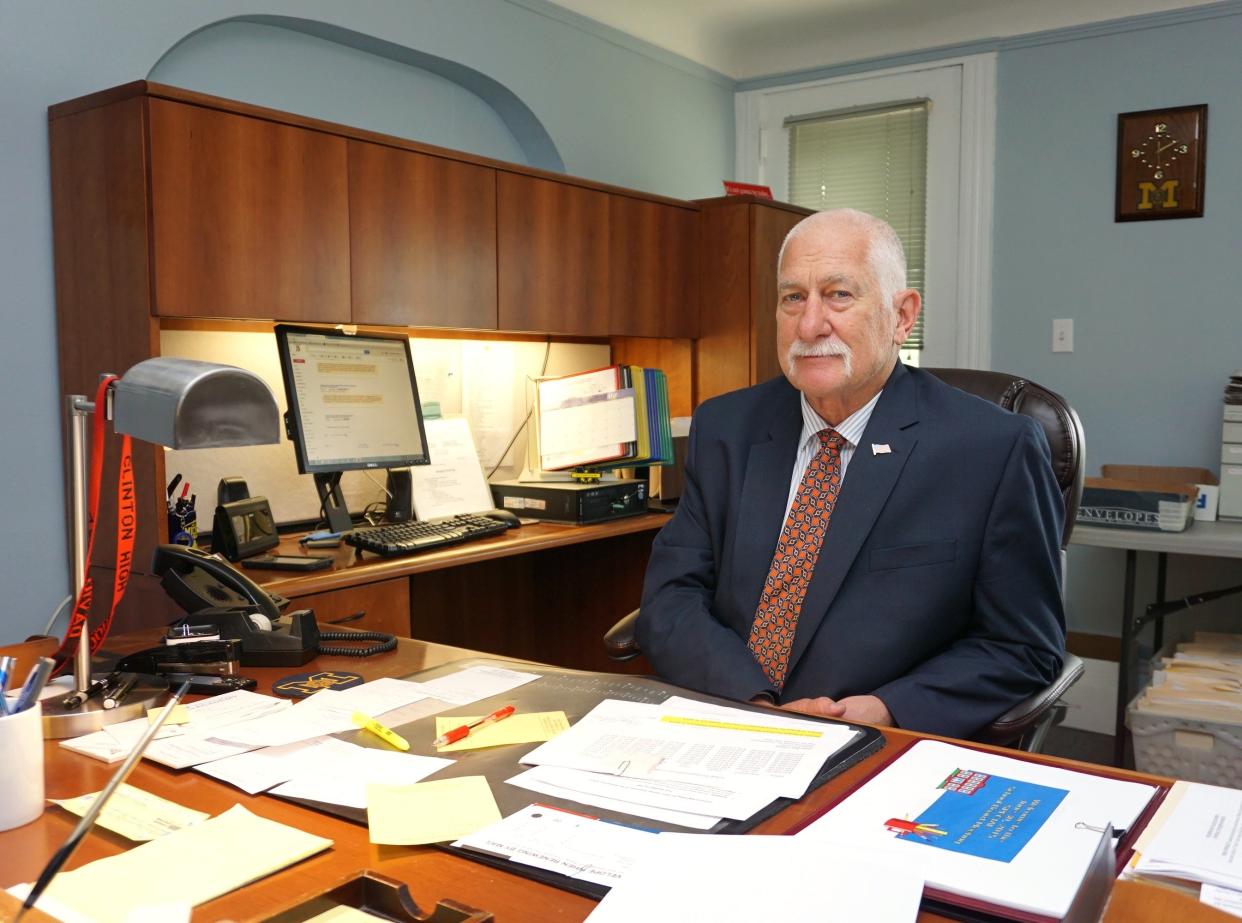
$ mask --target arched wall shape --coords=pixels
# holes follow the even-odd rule
[[[515,94],[496,80],[472,68],[454,61],[369,35],[328,23],[296,17],[262,14],[253,14],[222,19],[189,33],[163,53],[148,73],[151,78],[184,45],[207,31],[231,24],[252,24],[295,32],[416,69],[438,77],[475,96],[492,111],[512,136],[527,165],[557,172],[565,172],[564,162],[550,135],[531,109]]]

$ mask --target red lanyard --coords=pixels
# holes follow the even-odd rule
[[[95,397],[88,504],[89,509],[87,554],[84,563],[84,581],[76,601],[65,637],[55,656],[58,673],[68,663],[85,626],[93,604],[93,580],[90,572],[98,518],[105,447],[106,400],[109,386],[116,380],[116,375],[101,379]],[[137,511],[132,462],[132,444],[130,435],[122,436],[117,495],[117,527],[115,573],[111,607],[107,619],[90,630],[89,644],[92,655],[97,652],[106,638],[118,607],[125,593],[131,572],[137,524]]]

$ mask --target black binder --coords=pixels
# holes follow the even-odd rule
[[[769,714],[767,709],[688,690],[647,677],[589,672],[500,659],[468,658],[404,677],[420,683],[473,666],[491,666],[537,674],[542,678],[496,696],[461,707],[445,706],[450,713],[485,714],[511,703],[521,712],[564,711],[572,725],[605,698],[657,704],[674,695]],[[523,770],[519,760],[540,744],[532,743],[465,751],[453,754],[455,764],[433,775],[432,780],[481,774],[488,779],[502,816],[507,816],[535,802],[645,828],[690,833],[743,833],[794,802],[782,797],[745,821],[725,819],[705,832],[536,793],[505,783]],[[607,887],[494,856],[442,844],[438,847],[473,860],[596,899],[607,893]],[[859,736],[827,760],[811,784],[809,791],[884,747],[885,736],[877,729],[851,725]],[[434,757],[435,717],[430,716],[392,728],[410,743],[410,753]],[[367,823],[364,810],[296,798],[289,800],[363,824]],[[333,736],[362,746],[385,747],[373,734],[350,730]],[[833,724],[844,723],[827,719],[807,718]]]

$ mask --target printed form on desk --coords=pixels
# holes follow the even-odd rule
[[[860,732],[847,726],[707,704],[675,696],[658,705],[605,699],[573,727],[524,756],[521,763],[541,768],[534,780],[636,806],[630,813],[643,814],[643,808],[691,813],[713,818],[747,819],[777,798],[801,798],[829,756],[846,746]],[[518,786],[529,780],[519,777],[510,781]],[[552,780],[546,775],[549,769],[560,770]],[[596,804],[590,797],[577,799]]]
[[[1135,852],[1124,874],[1128,877],[1211,885],[1234,891],[1242,890],[1242,791],[1212,785],[1178,781],[1136,844]],[[1234,895],[1218,895],[1221,904],[1233,899],[1242,904]]]
[[[795,838],[877,850],[924,876],[928,886],[967,898],[1035,914],[1063,918],[1090,866],[1100,840],[1100,831],[1109,823],[1118,831],[1132,826],[1159,790],[1154,786],[1053,767],[936,741],[918,741],[845,799],[797,834]]]

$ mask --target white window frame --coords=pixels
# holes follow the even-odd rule
[[[787,133],[782,125],[793,101],[803,114],[840,109],[842,100],[882,93],[878,88],[902,83],[893,77],[932,78],[932,72],[949,69],[957,70],[959,98],[939,107],[942,113],[958,109],[956,124],[940,127],[951,132],[957,151],[939,157],[956,163],[956,197],[934,215],[931,188],[934,178],[929,176],[928,229],[928,301],[956,304],[955,337],[925,351],[925,364],[990,369],[991,356],[992,235],[996,106],[996,55],[992,53],[941,60],[796,84],[741,92],[735,95],[736,139],[735,173],[739,180],[772,185],[775,196],[781,199],[787,186]],[[938,216],[943,224],[946,214],[956,226],[931,237]],[[937,139],[929,135],[929,165],[937,155],[932,149]],[[914,99],[908,92],[893,99]],[[932,287],[933,270],[941,280]]]

